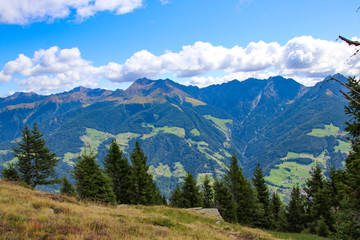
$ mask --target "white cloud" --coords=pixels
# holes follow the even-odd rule
[[[67,89],[81,85],[91,87],[96,86],[97,79],[102,77],[101,71],[99,68],[92,66],[91,62],[82,59],[78,48],[66,49],[60,49],[57,47],[52,47],[46,50],[41,49],[35,52],[33,58],[29,58],[21,53],[18,58],[5,64],[2,76],[0,73],[0,78],[8,78],[12,76],[21,75],[23,78],[14,78],[19,84],[24,86],[29,91],[52,91],[62,89]]]
[[[106,11],[110,11],[116,14],[125,14],[143,6],[143,0],[0,0],[0,22],[10,24],[20,24],[22,25],[34,22],[47,21],[52,21],[55,19],[68,17],[73,11],[78,21],[91,16],[92,16],[98,12]]]
[[[161,4],[164,5],[169,3],[169,0],[160,0]]]
[[[334,42],[316,39],[308,36],[303,36],[292,39],[282,46],[276,42],[268,43],[263,42],[251,43],[244,48],[239,46],[228,48],[221,46],[215,46],[206,42],[197,42],[192,45],[183,46],[182,50],[178,52],[172,52],[167,50],[164,54],[157,56],[146,50],[137,52],[123,63],[110,62],[103,66],[95,66],[89,61],[82,58],[78,48],[66,49],[61,49],[54,47],[45,50],[41,49],[35,52],[32,58],[21,54],[14,60],[8,62],[0,72],[0,81],[9,81],[14,80],[29,91],[59,91],[81,85],[90,87],[94,87],[103,79],[107,79],[114,83],[122,83],[131,82],[141,77],[155,78],[164,75],[172,74],[177,78],[184,78],[186,83],[204,86],[225,82],[235,79],[242,80],[253,77],[262,79],[277,75],[292,78],[306,85],[312,85],[329,75],[337,73],[354,76],[360,76],[360,56],[351,57],[355,49],[342,42]]]

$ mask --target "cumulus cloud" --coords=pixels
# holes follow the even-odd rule
[[[77,20],[81,20],[94,15],[98,12],[106,11],[110,11],[116,14],[125,14],[143,6],[143,0],[65,0],[10,0],[12,1],[4,0],[0,2],[0,22],[10,24],[20,24],[22,25],[42,21],[53,21],[54,19],[67,17],[74,12]]]
[[[16,59],[5,64],[2,72],[0,72],[0,82],[2,78],[6,80],[14,76],[15,81],[24,86],[28,91],[52,91],[62,89],[66,89],[80,85],[92,87],[96,85],[97,80],[102,76],[99,68],[92,66],[91,62],[82,59],[78,48],[66,49],[60,49],[57,47],[52,47],[46,50],[41,49],[35,52],[33,57],[29,58],[21,53]],[[23,78],[16,78],[19,74]]]
[[[203,86],[225,82],[235,79],[242,80],[253,77],[262,79],[277,75],[293,78],[305,85],[312,85],[329,75],[337,73],[354,76],[360,76],[360,59],[358,55],[351,57],[355,49],[342,42],[334,42],[316,39],[309,36],[295,37],[282,46],[276,42],[268,43],[263,42],[251,43],[245,47],[235,46],[231,48],[216,46],[206,42],[197,42],[192,45],[183,46],[182,50],[178,52],[167,51],[161,55],[157,56],[146,50],[137,52],[123,63],[111,62],[103,66],[94,66],[90,61],[83,59],[78,48],[66,49],[61,49],[54,47],[45,50],[41,49],[35,52],[32,58],[21,54],[14,60],[7,63],[0,72],[0,82],[15,80],[28,90],[37,91],[57,91],[71,88],[80,85],[94,87],[103,79],[107,79],[115,83],[131,82],[139,78],[145,77],[152,78],[159,77],[163,74],[172,74],[177,78],[184,78],[186,83]]]

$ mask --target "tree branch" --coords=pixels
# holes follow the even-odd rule
[[[339,34],[339,38],[347,43],[349,44],[347,45],[351,45],[360,46],[360,42],[358,41],[353,41],[344,37],[340,35]]]

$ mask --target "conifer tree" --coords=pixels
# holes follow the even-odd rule
[[[64,175],[62,179],[61,180],[62,182],[62,186],[60,190],[60,194],[65,195],[71,196],[75,196],[76,194],[75,188],[73,186],[66,176]]]
[[[233,152],[230,165],[224,178],[226,186],[228,187],[231,193],[236,204],[237,218],[240,223],[247,224],[252,224],[257,218],[258,213],[256,207],[256,195],[249,180],[246,179],[241,168],[239,168],[238,163],[237,156]]]
[[[225,221],[234,223],[238,221],[236,211],[236,204],[230,191],[226,186],[224,182],[215,181],[214,186],[215,199],[214,202],[215,207],[218,208],[219,211],[221,215],[224,219]]]
[[[181,207],[187,208],[198,207],[202,205],[201,202],[201,196],[199,186],[197,186],[196,182],[193,176],[188,170],[184,179],[184,183],[183,183],[181,188],[183,196],[183,206]]]
[[[111,181],[103,172],[96,160],[96,156],[92,150],[85,149],[85,151],[81,154],[79,156],[74,168],[73,175],[76,181],[76,189],[80,198],[85,199],[107,203],[114,204],[116,199],[115,195],[112,190]]]
[[[214,203],[214,195],[212,186],[210,184],[210,179],[207,174],[205,176],[203,184],[203,207],[205,208],[209,208],[213,207]]]
[[[340,175],[341,183],[341,187],[337,189],[340,190],[339,199],[340,206],[339,211],[336,212],[336,231],[334,234],[337,239],[360,239],[360,173],[360,106],[360,85],[359,80],[354,77],[349,77],[345,86],[350,90],[347,94],[342,92],[347,100],[349,101],[348,106],[345,107],[345,114],[351,117],[349,121],[345,123],[348,126],[344,129],[349,132],[351,143],[351,150],[345,161],[345,167],[344,171],[339,171],[338,178]],[[350,45],[354,42],[344,38],[340,38],[345,41]]]
[[[182,207],[183,199],[183,195],[181,190],[179,186],[177,185],[171,195],[170,200],[170,205],[174,207],[180,207],[178,208]]]
[[[147,158],[143,152],[138,141],[135,142],[135,147],[130,155],[131,160],[132,164],[132,173],[131,180],[132,182],[131,203],[136,204],[148,205],[159,204],[164,200],[160,193],[156,185],[153,181],[152,175],[148,173],[149,166],[146,164]]]
[[[35,122],[32,131],[26,125],[22,131],[22,135],[20,143],[18,141],[18,147],[14,147],[13,150],[15,152],[14,156],[18,159],[16,166],[22,181],[34,188],[38,185],[42,185],[58,183],[60,179],[56,179],[55,168],[59,159],[51,151],[47,146],[46,148],[46,143],[42,135],[37,127]]]
[[[2,178],[3,179],[7,181],[19,181],[20,179],[19,173],[18,172],[15,168],[15,165],[13,163],[9,163],[8,165],[4,167],[1,174]]]
[[[278,230],[279,231],[285,231],[286,229],[286,224],[285,209],[283,204],[278,193],[276,192],[275,191],[272,195],[270,203],[270,207],[273,217],[274,221],[273,225],[274,229]]]
[[[261,205],[264,211],[264,215],[260,217],[260,221],[258,226],[256,227],[267,228],[271,228],[273,221],[273,216],[271,211],[270,210],[270,194],[267,187],[259,162],[258,163],[256,168],[254,171],[252,180],[257,194],[257,197],[258,201]]]
[[[304,190],[307,194],[306,202],[307,208],[306,206],[307,212],[307,224],[309,228],[312,233],[316,233],[316,227],[318,223],[323,223],[319,220],[322,216],[325,220],[328,228],[332,230],[333,220],[333,216],[331,212],[331,194],[329,189],[329,185],[326,180],[322,174],[322,170],[318,164],[312,170],[310,174],[311,176],[306,181],[306,186]]]
[[[113,190],[116,197],[117,202],[122,204],[126,203],[130,203],[132,186],[131,185],[131,167],[128,162],[116,141],[114,139],[109,148],[108,153],[104,159],[104,166],[106,174],[109,176],[112,182]]]
[[[287,212],[286,216],[287,220],[288,227],[287,225],[287,230],[291,232],[299,232],[303,230],[305,226],[304,225],[304,217],[305,213],[304,206],[304,201],[302,197],[300,192],[300,188],[298,186],[294,186],[291,191],[290,200],[289,204],[287,208]]]

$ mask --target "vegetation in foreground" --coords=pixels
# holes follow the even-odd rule
[[[26,188],[11,182],[0,181],[0,239],[85,239],[89,240],[100,239],[230,239],[279,239],[261,230],[244,227],[238,224],[232,224],[221,221],[221,224],[216,224],[217,218],[203,215],[191,210],[171,208],[162,206],[155,206],[149,207],[140,205],[132,206],[121,205],[117,207],[106,205],[99,205],[93,202],[81,202],[72,197],[41,192]]]

